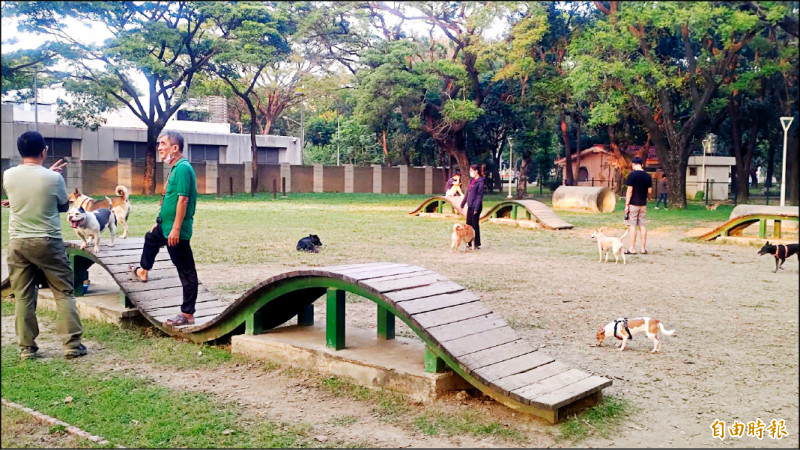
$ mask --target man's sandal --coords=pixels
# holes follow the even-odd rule
[[[626,249],[624,253],[624,254],[629,255],[636,255],[636,252],[631,252],[630,250]]]
[[[149,280],[147,279],[143,279],[139,277],[138,272],[138,271],[141,267],[139,266],[129,265],[129,270],[133,275],[135,279],[141,282],[146,282]]]
[[[164,324],[171,326],[178,326],[189,325],[194,324],[194,320],[192,317],[191,319],[182,314],[178,314],[176,317],[167,320]]]

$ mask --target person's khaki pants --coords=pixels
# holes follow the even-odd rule
[[[65,349],[77,348],[80,344],[83,330],[74,296],[72,271],[66,253],[63,240],[53,238],[24,238],[9,240],[7,263],[8,263],[10,284],[15,297],[16,333],[20,347],[36,347],[35,340],[39,333],[36,311],[38,288],[36,280],[38,270],[42,271],[51,290],[57,305],[56,331],[63,338],[63,345]]]

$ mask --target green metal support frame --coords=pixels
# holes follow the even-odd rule
[[[75,297],[80,297],[85,295],[85,291],[83,286],[83,282],[88,279],[88,270],[94,263],[94,261],[76,252],[68,252],[70,263],[73,273],[73,289]]]
[[[340,289],[332,288],[328,288],[326,298],[326,346],[335,350],[340,350],[346,348],[345,339],[345,291]]]
[[[382,306],[378,305],[377,310],[377,333],[379,338],[386,340],[390,340],[395,338],[395,315]]]

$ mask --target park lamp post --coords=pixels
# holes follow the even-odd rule
[[[788,131],[792,124],[794,117],[780,117],[780,121],[784,132],[783,149],[783,161],[782,165],[781,188],[781,198],[780,205],[782,208],[785,204],[786,171],[787,140]]]
[[[510,199],[512,198],[512,184],[514,172],[513,159],[513,148],[512,139],[509,135],[508,139],[510,152],[509,163],[510,167],[509,176],[509,192],[507,198]]]

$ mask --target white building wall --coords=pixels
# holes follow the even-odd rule
[[[77,143],[72,156],[84,160],[116,161],[118,157],[118,141],[147,142],[147,130],[142,128],[102,126],[95,132],[74,127],[52,123],[43,123],[40,113],[39,131],[45,138],[62,138],[75,139]],[[222,146],[220,163],[229,164],[240,164],[252,161],[249,134],[213,133],[213,125],[226,125],[201,122],[186,122],[201,125],[205,132],[179,130],[174,127],[175,123],[185,121],[170,121],[164,129],[178,131],[183,135],[187,146],[191,144],[205,144]],[[26,131],[35,130],[35,123],[16,120],[17,109],[11,104],[2,104],[2,133],[0,158],[15,161],[19,159],[16,144],[17,137]],[[285,149],[279,152],[279,163],[302,164],[299,138],[289,136],[257,135],[256,139],[258,147],[275,147]]]

